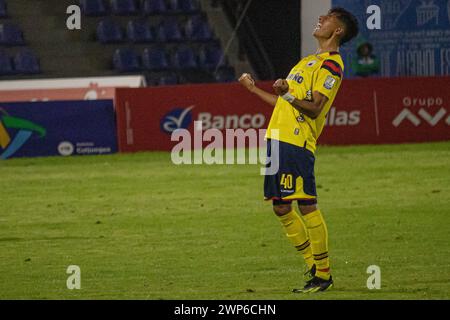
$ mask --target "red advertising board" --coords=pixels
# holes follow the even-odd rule
[[[450,140],[450,77],[445,77],[431,78],[361,79],[344,81],[337,97],[327,117],[327,123],[319,140],[319,144],[352,144],[417,142]],[[177,128],[193,129],[193,121],[202,120],[204,125],[203,129],[216,128],[220,130],[226,129],[249,128],[262,129],[266,128],[272,112],[272,108],[236,83],[234,84],[216,84],[130,89],[116,89],[116,105],[118,129],[119,151],[130,152],[148,150],[170,150],[177,142],[171,141],[171,132]],[[262,88],[271,91],[271,81],[257,84]]]

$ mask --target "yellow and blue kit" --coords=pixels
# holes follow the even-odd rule
[[[317,198],[314,174],[314,155],[316,148],[316,144],[325,124],[326,116],[335,98],[341,84],[343,75],[343,61],[338,52],[325,52],[320,54],[310,55],[302,59],[290,72],[287,78],[290,93],[299,100],[312,101],[313,92],[317,91],[328,98],[328,100],[317,118],[313,119],[294,108],[291,104],[280,97],[277,102],[267,129],[266,137],[268,141],[268,156],[273,157],[271,145],[271,140],[276,139],[279,143],[279,171],[275,174],[265,176],[264,191],[266,200],[290,201],[298,200],[306,204],[315,204]]]

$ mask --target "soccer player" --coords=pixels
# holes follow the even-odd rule
[[[279,148],[279,169],[276,174],[264,176],[264,195],[266,200],[272,200],[274,210],[285,230],[287,236],[304,259],[308,269],[306,275],[310,277],[303,288],[292,290],[296,292],[314,292],[327,290],[333,286],[328,253],[328,232],[322,213],[318,207],[314,171],[316,142],[322,131],[327,114],[339,89],[343,75],[343,62],[339,52],[339,46],[349,41],[358,34],[358,23],[355,17],[343,8],[333,8],[325,15],[320,16],[313,33],[318,43],[317,52],[302,59],[290,72],[286,79],[278,79],[273,85],[276,96],[257,87],[250,74],[243,74],[238,81],[250,91],[266,102],[275,107],[267,131],[268,156],[271,157],[271,138],[277,139]],[[292,205],[293,200],[297,201],[302,217],[297,214]],[[272,130],[277,130],[279,137],[273,136]]]

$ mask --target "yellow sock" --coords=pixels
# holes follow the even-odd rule
[[[314,262],[316,265],[316,276],[328,280],[330,277],[330,267],[328,253],[328,234],[326,225],[320,210],[317,210],[304,216],[306,225],[311,243],[311,247],[314,258]]]
[[[289,239],[296,248],[298,252],[302,254],[309,269],[311,269],[314,263],[310,242],[308,238],[308,234],[305,225],[303,221],[297,213],[293,210],[285,215],[279,217],[280,221],[285,228],[286,234]]]

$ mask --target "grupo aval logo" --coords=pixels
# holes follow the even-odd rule
[[[196,106],[193,105],[186,108],[176,108],[172,110],[162,117],[160,124],[160,127],[163,132],[170,134],[174,131],[178,129],[187,129],[192,121],[192,114],[191,110]]]
[[[35,134],[38,138],[42,138],[46,136],[46,129],[43,127],[28,120],[21,118],[11,116],[4,110],[0,108],[0,159],[6,159],[12,156]]]

